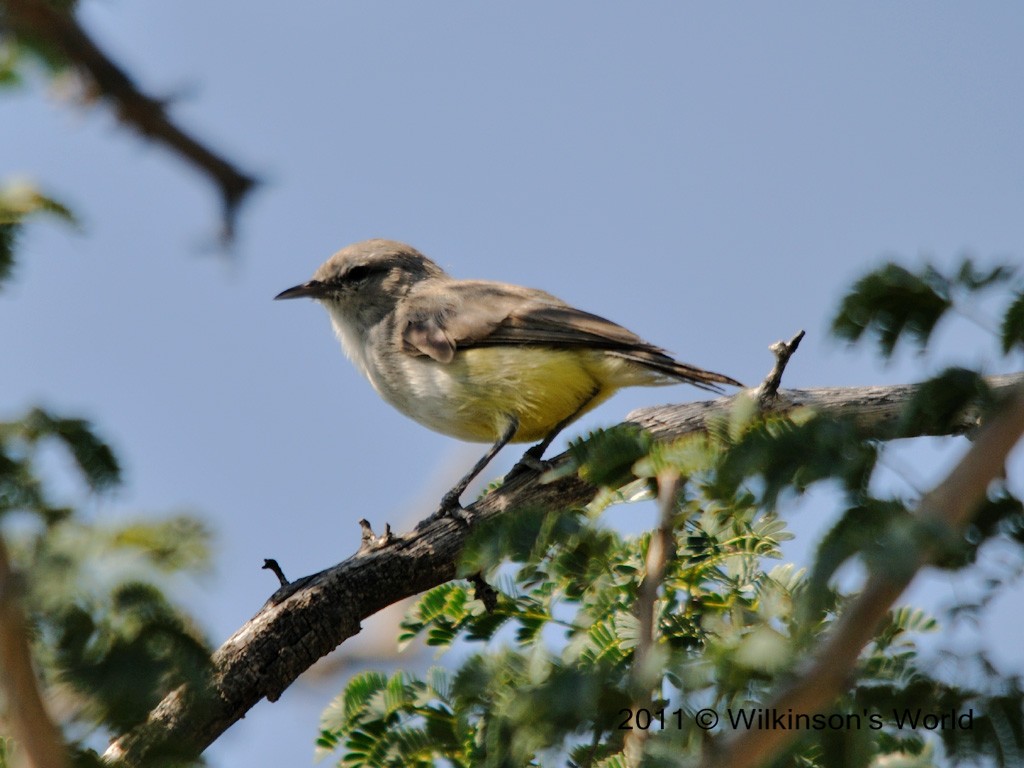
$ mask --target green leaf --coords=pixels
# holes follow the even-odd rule
[[[931,632],[938,629],[938,622],[933,617],[922,610],[907,606],[900,606],[889,612],[886,623],[878,630],[876,641],[880,641],[885,644],[891,644],[898,636],[913,633]]]
[[[970,291],[975,292],[1009,280],[1015,276],[1017,269],[1011,265],[1001,264],[995,266],[986,271],[982,271],[977,268],[971,258],[965,257],[961,263],[954,280],[960,286]]]
[[[470,622],[475,614],[474,604],[465,584],[450,582],[430,590],[420,598],[402,621],[399,643],[402,648],[418,635],[426,632],[428,645],[441,646],[448,646],[454,641],[459,631]]]
[[[637,476],[643,478],[654,478],[667,469],[675,470],[677,474],[683,477],[690,477],[706,471],[712,468],[722,452],[722,442],[710,440],[707,434],[697,433],[688,435],[669,443],[657,443],[652,445],[647,455],[635,462],[633,469]]]
[[[320,726],[322,731],[335,735],[359,720],[371,698],[387,685],[388,677],[379,671],[367,671],[356,674],[348,683],[343,693],[333,699],[321,715]]]
[[[58,635],[56,665],[62,680],[72,686],[91,703],[94,717],[120,731],[126,730],[145,719],[149,711],[172,689],[186,682],[200,683],[210,667],[210,651],[180,613],[170,605],[159,590],[149,584],[128,582],[117,586],[112,592],[108,610],[95,616],[80,607],[70,606],[57,619]]]
[[[9,279],[13,272],[14,260],[14,250],[16,242],[21,230],[21,225],[16,223],[6,223],[0,222],[0,284]]]
[[[55,417],[41,409],[35,409],[22,421],[22,433],[27,440],[33,443],[47,437],[55,438],[64,443],[73,456],[84,478],[93,490],[102,490],[118,484],[120,480],[120,468],[112,449],[94,433],[90,424],[86,420]]]
[[[460,574],[465,575],[481,572],[488,572],[507,559],[513,562],[524,562],[537,556],[556,541],[565,540],[580,529],[580,515],[572,513],[558,513],[542,508],[520,508],[500,517],[494,518],[474,527],[467,539],[460,563]]]
[[[1000,333],[1003,352],[1007,354],[1016,346],[1024,347],[1024,291],[1017,291],[1013,300],[1005,312],[1001,325]]]
[[[46,516],[49,509],[41,483],[35,475],[29,462],[25,459],[8,456],[3,450],[2,440],[0,443],[0,513],[16,510],[31,510]]]
[[[807,599],[804,613],[816,620],[820,612],[828,607],[828,582],[842,564],[859,553],[876,548],[888,530],[895,525],[909,522],[912,518],[910,511],[901,501],[869,499],[862,504],[848,509],[824,537],[818,546],[813,567],[808,580]]]
[[[870,331],[876,336],[883,356],[890,357],[900,337],[907,334],[922,348],[926,345],[937,322],[952,305],[948,282],[934,271],[926,269],[922,277],[894,263],[889,263],[860,279],[843,299],[838,313],[832,322],[832,332],[839,338],[854,342]]]
[[[0,191],[0,224],[15,224],[34,214],[43,213],[49,214],[71,225],[78,225],[78,221],[69,207],[55,199],[42,193],[32,180],[20,180],[7,181]]]
[[[19,49],[12,39],[6,39],[0,38],[0,87],[13,87],[19,85],[22,79],[19,72],[19,66],[20,62]]]
[[[773,417],[751,428],[727,451],[709,488],[716,497],[725,501],[732,499],[746,480],[760,478],[763,486],[758,503],[768,508],[774,508],[781,492],[788,488],[801,493],[813,483],[830,478],[840,480],[850,492],[859,492],[866,487],[877,458],[877,451],[874,445],[860,438],[853,422],[845,419],[812,415],[806,421],[798,422],[786,417]]]
[[[573,460],[572,464],[578,468],[580,476],[588,482],[596,486],[617,488],[635,478],[632,471],[633,465],[651,450],[652,438],[638,426],[626,423],[610,428],[591,432],[586,438],[572,441],[569,446],[569,452]]]
[[[0,189],[0,286],[12,275],[15,258],[15,247],[26,219],[40,213],[54,216],[70,224],[77,226],[78,222],[70,209],[55,199],[42,194],[31,181],[16,180],[8,182]],[[0,44],[0,85],[2,85],[4,71],[2,57],[3,46]]]
[[[138,551],[151,563],[162,570],[169,572],[196,569],[205,565],[209,561],[210,553],[209,542],[211,534],[209,530],[201,521],[191,517],[180,515],[159,521],[143,520],[128,523],[115,530],[112,537],[112,544],[116,547],[127,547]]]
[[[953,367],[919,385],[906,405],[896,428],[896,435],[907,437],[926,435],[946,435],[955,430],[958,420],[965,410],[971,406],[990,407],[993,402],[992,393],[984,379],[979,373],[968,369]]]

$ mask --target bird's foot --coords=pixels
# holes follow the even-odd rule
[[[521,458],[507,474],[504,478],[506,482],[527,472],[533,472],[539,474],[546,472],[552,467],[552,462],[540,458],[543,452],[543,447],[540,451],[534,450],[539,447],[535,446],[527,450]]]
[[[472,523],[474,516],[470,511],[462,507],[460,500],[460,494],[454,489],[444,495],[436,511],[417,525],[417,530],[421,529],[430,523],[440,519],[451,518],[468,526]]]

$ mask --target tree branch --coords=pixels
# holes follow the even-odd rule
[[[850,675],[864,646],[871,640],[890,608],[921,568],[933,558],[935,552],[921,551],[912,566],[899,573],[877,571],[871,574],[864,588],[820,644],[814,659],[795,682],[778,694],[765,707],[767,711],[786,711],[809,715],[821,712],[847,688]],[[1024,387],[1019,387],[1013,397],[980,432],[971,449],[945,480],[920,500],[917,514],[921,523],[941,526],[943,530],[960,532],[971,519],[984,498],[990,483],[1003,474],[1006,457],[1024,432]],[[704,764],[708,768],[754,768],[766,764],[799,734],[798,730],[770,729],[739,731],[714,743]]]
[[[16,739],[32,768],[67,768],[67,756],[60,731],[49,716],[39,691],[28,644],[25,620],[18,598],[15,575],[10,566],[4,541],[0,537],[0,688],[3,692]]]
[[[368,546],[337,565],[281,587],[266,605],[214,653],[212,675],[203,689],[183,687],[171,692],[152,712],[146,722],[112,742],[104,757],[110,761],[122,760],[127,766],[142,766],[150,756],[172,744],[183,754],[196,756],[263,697],[273,701],[310,665],[359,631],[361,621],[389,605],[453,579],[468,531],[466,525],[449,518],[436,520],[415,531],[391,537],[378,546]],[[916,385],[778,391],[776,410],[808,405],[822,413],[852,416],[867,435],[886,439],[903,406],[916,391]],[[574,475],[541,485],[534,473],[521,474],[471,506],[474,519],[482,522],[518,508],[563,509],[588,503],[598,490]],[[630,414],[627,420],[648,429],[656,439],[667,441],[704,429],[708,420],[728,415],[734,399],[723,399],[643,409]],[[987,378],[989,385],[999,393],[1024,383],[1024,373]],[[950,432],[959,433],[976,426],[977,414],[965,414]],[[564,453],[553,461],[556,465],[569,457]]]
[[[918,390],[917,384],[838,388],[779,389],[771,411],[783,412],[796,408],[805,407],[825,416],[853,417],[856,426],[867,436],[882,439],[892,439],[889,429],[897,423],[906,404]],[[627,414],[626,421],[647,429],[658,439],[673,439],[702,429],[707,419],[722,412],[722,400],[641,408]],[[996,396],[1006,395],[1024,381],[1024,373],[985,377],[985,381]],[[959,415],[948,434],[963,434],[977,428],[980,414],[976,408],[969,408]]]
[[[101,49],[81,26],[71,12],[65,12],[46,0],[0,0],[0,7],[6,7],[6,21],[16,34],[56,50],[72,66],[89,79],[101,96],[113,103],[118,119],[147,138],[165,146],[193,165],[209,178],[218,189],[222,203],[222,238],[228,243],[233,237],[238,210],[243,200],[256,184],[256,178],[245,173],[174,123],[167,114],[165,102],[142,93],[126,72]]]

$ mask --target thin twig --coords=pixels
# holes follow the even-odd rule
[[[774,343],[769,348],[776,358],[775,363],[772,369],[756,391],[756,397],[762,409],[768,408],[775,400],[786,366],[805,335],[805,331],[801,330],[787,342],[781,340]]]
[[[0,687],[3,691],[9,717],[12,723],[16,740],[25,753],[32,768],[67,768],[67,756],[61,733],[47,712],[38,688],[27,640],[25,620],[18,600],[16,582],[9,562],[5,542],[0,537]]]
[[[284,573],[283,570],[275,559],[271,558],[265,558],[262,569],[271,570],[277,577],[281,587],[289,586],[289,582]]]
[[[387,546],[394,538],[390,525],[386,523],[384,533],[379,536],[375,534],[369,521],[364,518],[359,520],[361,534],[360,553],[373,549]]]
[[[667,561],[672,556],[674,548],[674,526],[681,480],[677,471],[668,468],[657,476],[659,511],[659,525],[650,538],[645,564],[645,576],[639,587],[635,610],[639,623],[639,636],[632,663],[633,711],[635,718],[637,712],[643,709],[650,711],[653,703],[652,688],[655,682],[660,679],[660,669],[652,669],[652,654],[655,648],[657,623],[657,595],[663,580]],[[623,748],[630,768],[641,764],[649,729],[637,727],[627,732]]]
[[[934,556],[935,552],[921,551],[912,567],[899,574],[877,571],[870,576],[863,591],[843,614],[821,644],[812,661],[795,682],[778,694],[764,707],[768,711],[786,711],[810,715],[823,711],[845,690],[861,650],[873,637],[888,611],[916,574]],[[923,497],[917,507],[920,523],[931,528],[959,532],[967,525],[983,499],[991,482],[1003,474],[1006,457],[1024,432],[1024,388],[1019,388],[1008,403],[980,432],[970,450],[944,481]],[[780,729],[751,730],[721,738],[708,753],[704,768],[754,768],[768,763],[797,736],[799,732]]]
[[[47,0],[0,0],[0,6],[5,6],[7,22],[15,33],[33,42],[40,42],[57,51],[79,72],[87,77],[101,96],[112,103],[118,119],[144,136],[165,146],[192,164],[208,177],[218,189],[222,204],[222,239],[227,243],[233,239],[239,206],[258,181],[175,124],[168,116],[165,102],[143,93],[124,70],[107,55],[81,26],[72,13],[63,11]]]

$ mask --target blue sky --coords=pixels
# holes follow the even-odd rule
[[[482,450],[428,431],[385,406],[342,356],[323,311],[311,303],[272,303],[275,293],[308,278],[321,261],[348,242],[380,236],[406,240],[458,276],[497,279],[541,287],[583,308],[612,318],[688,362],[756,383],[771,366],[767,345],[804,327],[809,333],[784,382],[799,387],[911,381],[934,370],[936,363],[906,354],[890,366],[827,339],[827,323],[845,285],[888,255],[950,262],[964,252],[1019,260],[1024,250],[1024,51],[1019,44],[1024,8],[1016,3],[594,3],[307,3],[300,8],[261,2],[100,3],[83,0],[83,21],[149,92],[176,97],[174,117],[267,181],[243,211],[234,259],[211,252],[217,211],[215,195],[192,170],[122,129],[104,109],[76,110],[36,87],[0,99],[0,171],[30,175],[82,215],[84,233],[39,223],[24,238],[17,278],[0,297],[5,417],[36,403],[92,418],[125,460],[127,487],[90,511],[99,520],[189,508],[206,518],[218,533],[215,572],[180,589],[218,644],[258,609],[275,584],[258,566],[272,555],[292,577],[324,568],[355,551],[360,516],[405,529],[421,516]],[[261,704],[210,752],[214,762],[306,764],[311,754],[316,714],[342,681],[300,682],[275,705]],[[896,454],[892,474],[923,488],[940,476],[964,446],[935,444]],[[700,397],[690,388],[622,392],[566,434],[616,422],[634,407]],[[819,531],[835,513],[826,494],[815,494],[789,516],[800,536],[792,555],[805,563]],[[1015,660],[1024,602],[1019,596],[997,604],[985,632],[1001,657]],[[951,359],[977,363],[987,358],[982,336],[969,327],[942,333]],[[939,576],[917,591],[938,604],[964,589]],[[644,509],[616,513],[617,523],[639,529],[651,517]],[[514,449],[486,475],[492,480],[516,458]]]

